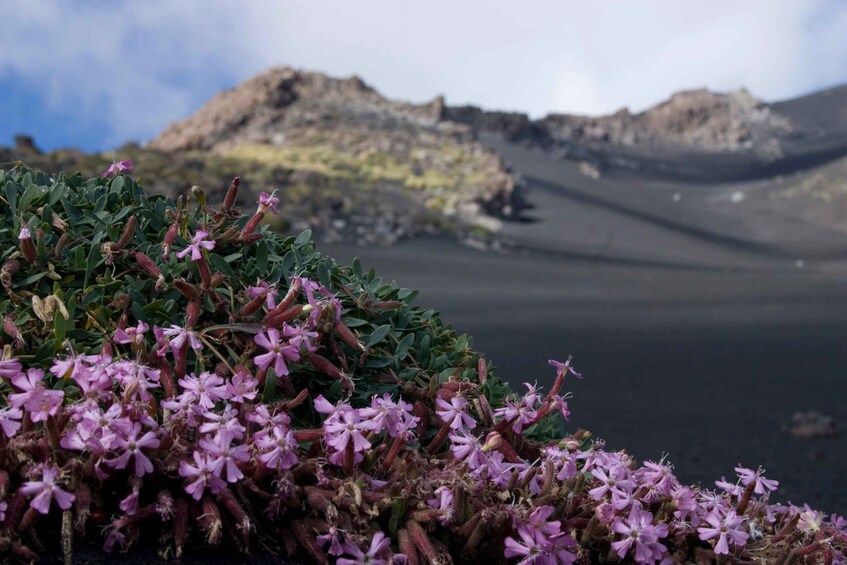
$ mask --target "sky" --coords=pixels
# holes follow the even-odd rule
[[[3,0],[4,16],[0,32],[0,145],[10,144],[13,134],[30,133],[43,150],[73,145],[89,151],[108,151],[127,141],[148,141],[174,120],[185,118],[221,89],[230,88],[269,67],[282,64],[344,77],[356,74],[388,97],[423,103],[442,93],[451,105],[470,103],[492,109],[517,110],[538,117],[550,112],[601,114],[627,107],[638,112],[680,90],[704,87],[725,92],[743,87],[764,100],[784,99],[847,82],[847,0],[711,0],[705,3],[664,0],[523,1],[477,0],[336,0],[154,0],[118,2],[87,0]]]

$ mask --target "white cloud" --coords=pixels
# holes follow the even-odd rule
[[[387,95],[420,102],[443,92],[451,103],[472,103],[494,108],[523,110],[538,116],[549,111],[604,114],[624,106],[641,110],[679,89],[705,86],[722,91],[747,86],[754,94],[771,100],[788,97],[847,80],[847,5],[837,0],[715,0],[705,3],[646,0],[635,2],[570,2],[456,1],[400,2],[393,0],[361,0],[357,2],[297,1],[153,0],[116,4],[89,1],[29,0],[7,4],[0,39],[0,75],[11,70],[40,85],[52,109],[110,122],[114,133],[105,143],[114,145],[128,138],[149,139],[170,121],[187,115],[223,86],[231,86],[271,65],[284,64],[345,76],[356,73]]]

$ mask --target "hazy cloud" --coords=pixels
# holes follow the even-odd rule
[[[3,99],[34,90],[32,128],[36,135],[50,125],[38,122],[39,115],[70,116],[81,123],[106,124],[104,139],[84,139],[89,146],[108,148],[128,139],[148,139],[174,119],[185,117],[221,88],[232,86],[271,65],[286,64],[342,76],[356,73],[386,95],[419,102],[444,93],[450,103],[474,103],[491,108],[516,109],[539,115],[549,112],[606,113],[624,106],[641,110],[679,89],[706,86],[720,91],[746,87],[755,95],[771,100],[788,97],[847,80],[847,4],[836,0],[715,0],[705,3],[646,0],[635,2],[570,2],[454,1],[400,2],[389,0],[349,2],[297,1],[150,0],[123,4],[92,1],[29,0],[7,2],[0,39],[0,122],[5,108],[21,108]]]

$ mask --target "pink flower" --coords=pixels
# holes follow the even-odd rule
[[[0,428],[6,437],[13,437],[21,427],[21,420],[23,416],[23,412],[20,409],[8,407],[0,409]]]
[[[289,341],[289,343],[299,351],[303,349],[313,353],[317,351],[317,347],[313,342],[318,338],[318,333],[314,331],[310,331],[306,325],[291,326],[287,324],[283,324],[283,334]]]
[[[442,525],[446,525],[452,520],[453,514],[453,509],[454,497],[451,489],[445,485],[437,488],[434,492],[435,497],[427,500],[427,503],[430,507],[439,509],[443,514],[437,519]]]
[[[667,547],[660,543],[659,539],[667,536],[669,531],[667,524],[661,523],[653,526],[653,515],[649,512],[641,510],[634,506],[630,512],[628,519],[617,517],[612,524],[612,531],[625,536],[623,540],[612,543],[612,547],[616,552],[619,558],[623,559],[634,546],[636,563],[654,563],[660,560],[667,551]]]
[[[754,494],[762,495],[769,491],[773,491],[777,489],[779,482],[774,480],[766,479],[763,475],[764,471],[761,467],[755,471],[751,469],[739,466],[734,469],[738,474],[741,481],[745,486],[755,483]]]
[[[207,240],[210,233],[199,229],[193,237],[191,242],[188,247],[177,253],[177,258],[184,258],[189,253],[191,253],[191,261],[199,261],[202,257],[202,253],[201,249],[212,250],[215,246],[215,240]]]
[[[272,310],[275,306],[275,300],[279,293],[275,286],[270,285],[269,283],[263,280],[259,280],[258,286],[251,286],[247,288],[248,296],[252,299],[254,299],[261,296],[266,298],[266,305],[268,310]]]
[[[170,328],[162,330],[162,334],[168,337],[171,350],[175,352],[179,351],[188,340],[192,349],[197,350],[201,349],[204,347],[194,331],[172,324]]]
[[[17,408],[23,407],[30,415],[33,422],[46,421],[49,416],[55,416],[62,405],[64,397],[64,391],[58,390],[46,389],[43,382],[44,376],[43,369],[30,368],[26,373],[21,373],[12,379],[12,384],[23,392],[8,395],[8,400],[12,407]]]
[[[122,453],[117,457],[107,462],[116,469],[123,469],[127,467],[130,459],[134,459],[135,465],[135,475],[140,477],[147,473],[153,472],[153,465],[151,461],[141,450],[144,448],[155,449],[159,447],[160,441],[152,431],[147,432],[139,438],[142,427],[140,423],[136,422],[133,426],[129,433],[124,436],[118,435],[115,442],[117,450],[122,450]]]
[[[348,409],[333,417],[328,418],[323,425],[325,432],[325,442],[339,453],[343,452],[352,441],[354,452],[358,453],[370,448],[371,444],[366,438],[364,434],[373,429],[373,423],[369,421],[362,421],[357,411],[352,409]]]
[[[551,537],[531,525],[522,525],[517,528],[517,533],[520,541],[509,536],[504,540],[505,548],[504,555],[508,558],[522,558],[517,565],[542,565],[571,564],[577,560],[577,556],[567,549],[577,545],[576,541],[569,535],[565,535],[558,532]]]
[[[567,372],[578,378],[582,378],[582,374],[575,371],[573,367],[570,364],[571,360],[570,358],[564,363],[560,362],[552,359],[548,360],[548,364],[556,368],[558,373],[562,373]]]
[[[63,490],[55,483],[60,470],[56,466],[41,466],[41,480],[37,481],[30,481],[26,482],[20,487],[20,491],[27,496],[35,495],[31,502],[31,507],[42,514],[48,514],[50,506],[52,500],[55,499],[58,506],[63,510],[69,509],[75,498],[73,495]]]
[[[125,329],[117,329],[114,334],[113,338],[116,343],[125,344],[133,344],[140,345],[144,340],[144,335],[150,327],[142,321],[139,321],[136,327],[132,327]]]
[[[279,376],[288,375],[289,371],[285,363],[286,359],[296,361],[300,358],[299,350],[291,345],[284,343],[281,339],[279,330],[275,328],[269,328],[266,332],[262,331],[258,333],[254,339],[255,343],[268,350],[268,353],[254,357],[254,361],[260,369],[265,370],[273,364],[275,373]]]
[[[701,540],[718,539],[714,549],[716,555],[728,555],[730,551],[729,545],[742,546],[746,545],[748,534],[743,531],[743,527],[740,527],[743,521],[743,517],[737,516],[734,510],[730,509],[722,516],[720,511],[716,510],[708,514],[704,520],[712,527],[704,526],[699,527],[697,531]]]
[[[634,486],[634,482],[630,479],[629,471],[621,465],[614,465],[606,470],[599,467],[595,468],[591,472],[593,478],[599,481],[601,485],[590,490],[589,493],[594,500],[598,500],[602,498],[607,494],[613,495],[617,490],[627,492],[632,490]]]
[[[468,403],[462,396],[455,396],[451,398],[449,403],[440,397],[436,400],[436,413],[445,423],[449,423],[450,427],[455,430],[470,430],[476,428],[476,422],[467,412]]]
[[[351,554],[358,549],[356,546],[349,542],[343,541],[342,532],[336,526],[330,526],[327,534],[318,535],[316,538],[317,543],[322,547],[329,543],[330,547],[328,551],[329,555],[338,556],[346,553]]]
[[[514,422],[512,429],[514,433],[520,434],[524,428],[530,425],[535,419],[538,414],[533,406],[539,399],[533,388],[530,386],[530,392],[516,403],[507,397],[504,402],[505,406],[494,411],[494,416],[503,418],[507,422]]]
[[[273,215],[279,215],[278,205],[279,203],[279,198],[275,196],[275,190],[274,193],[261,192],[259,198],[258,212],[265,213],[269,207]]]
[[[215,459],[212,460],[212,468],[215,476],[220,477],[223,471],[226,470],[226,480],[231,483],[237,482],[245,476],[238,466],[238,462],[246,462],[250,458],[249,449],[246,445],[232,445],[234,436],[228,432],[224,431],[219,433],[211,440],[205,438],[200,440],[199,446]]]
[[[373,535],[370,546],[367,553],[363,553],[358,547],[350,545],[347,549],[347,554],[353,556],[353,560],[345,557],[340,558],[336,561],[337,565],[387,565],[386,560],[377,556],[390,547],[390,539],[386,537],[383,532],[379,531]]]
[[[0,378],[4,378],[10,380],[17,376],[21,372],[22,368],[20,361],[13,358],[11,359],[0,361]]]
[[[386,428],[391,438],[407,433],[420,419],[411,414],[412,405],[401,400],[395,402],[387,392],[381,397],[374,395],[371,399],[371,406],[359,409],[359,414],[362,418],[371,420],[374,425],[374,432],[378,433]]]
[[[297,463],[298,459],[295,452],[298,444],[291,430],[283,426],[275,426],[271,428],[270,433],[259,436],[255,440],[255,445],[264,452],[259,456],[259,460],[270,468],[280,470],[286,470],[291,468]]]
[[[209,455],[195,450],[193,454],[195,466],[185,461],[180,462],[179,474],[183,477],[194,480],[185,486],[185,491],[198,501],[202,498],[204,491],[208,487],[214,495],[220,492],[226,487],[226,482],[219,478],[215,472],[216,464],[214,459]]]
[[[131,172],[134,167],[133,161],[130,159],[126,159],[118,162],[113,162],[106,171],[105,171],[99,176],[104,177],[114,174],[120,174],[126,172]]]
[[[486,462],[486,458],[478,438],[472,435],[466,435],[461,431],[457,433],[452,433],[448,436],[451,442],[450,449],[454,457],[459,460],[464,461],[468,464],[469,469],[474,470],[483,466]]]
[[[227,393],[231,402],[236,403],[242,403],[254,400],[258,392],[258,380],[252,377],[246,370],[236,372],[226,386]]]
[[[207,409],[212,409],[217,401],[226,399],[228,396],[227,388],[222,378],[215,374],[204,371],[198,377],[192,373],[177,382],[184,388],[183,395],[198,401],[201,407]]]
[[[238,410],[228,405],[227,405],[220,414],[205,410],[202,416],[208,420],[200,426],[200,432],[204,434],[217,434],[221,432],[226,432],[232,435],[234,439],[243,440],[246,429],[238,420]]]

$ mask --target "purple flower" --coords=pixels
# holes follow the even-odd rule
[[[737,484],[728,482],[725,477],[722,476],[720,481],[715,481],[715,485],[721,488],[731,496],[736,497],[740,497],[743,492],[743,488],[742,488]]]
[[[373,422],[366,420],[361,420],[357,411],[352,409],[347,409],[325,420],[323,426],[325,433],[325,440],[328,445],[340,453],[344,452],[348,444],[352,442],[354,452],[358,453],[370,448],[372,444],[365,438],[365,433],[373,430]]]
[[[449,423],[450,428],[460,431],[475,429],[477,423],[467,412],[468,403],[462,396],[455,396],[451,398],[449,403],[440,397],[436,400],[436,413],[445,423]]]
[[[279,293],[275,286],[270,285],[269,283],[263,280],[259,280],[258,286],[250,286],[247,288],[248,296],[252,299],[254,299],[261,296],[266,298],[266,305],[268,310],[272,310],[275,306],[275,300]]]
[[[381,397],[374,395],[371,399],[371,406],[357,410],[363,419],[370,419],[374,425],[374,432],[378,433],[385,428],[391,437],[397,437],[408,433],[411,428],[416,425],[419,418],[411,414],[412,406],[401,399],[395,402],[387,392]]]
[[[322,547],[329,543],[330,547],[328,551],[329,555],[338,556],[345,554],[353,554],[358,548],[353,544],[342,539],[341,530],[334,526],[330,526],[327,534],[322,534],[315,537],[318,545]]]
[[[6,437],[13,437],[21,427],[21,420],[23,416],[23,413],[20,409],[8,407],[0,409],[0,429]]]
[[[287,324],[283,324],[283,334],[289,341],[289,343],[299,351],[303,349],[313,353],[317,351],[317,346],[313,343],[318,337],[318,333],[314,331],[310,331],[308,327],[304,324],[303,325],[291,326]]]
[[[766,479],[763,475],[764,471],[761,467],[755,471],[751,469],[739,466],[734,469],[738,474],[741,481],[745,486],[755,483],[754,494],[762,495],[769,491],[773,491],[777,489],[779,482],[774,480]]]
[[[279,202],[279,198],[275,196],[275,192],[270,194],[265,192],[261,192],[259,198],[258,210],[263,213],[267,211],[268,208],[270,208],[273,215],[278,215],[279,213],[278,206]]]
[[[450,449],[454,457],[459,460],[467,462],[469,470],[475,470],[485,465],[486,461],[486,457],[482,449],[479,439],[472,435],[466,435],[463,431],[450,433],[449,438],[451,442]]]
[[[564,363],[560,362],[552,359],[548,360],[548,364],[556,368],[558,373],[563,373],[568,372],[574,376],[578,378],[582,378],[582,374],[575,371],[573,367],[570,365],[571,361],[571,357]]]
[[[44,385],[44,370],[31,368],[25,373],[20,373],[12,379],[12,384],[23,392],[8,395],[8,401],[13,408],[24,408],[34,422],[46,421],[49,416],[55,416],[62,405],[64,397],[64,391],[47,389]]]
[[[815,534],[821,531],[824,521],[824,515],[822,512],[813,510],[806,504],[801,514],[797,524],[797,528],[805,532]]]
[[[6,512],[8,505],[6,502],[0,502],[0,523],[5,522]]]
[[[653,515],[649,512],[641,510],[634,506],[630,512],[628,519],[617,517],[612,524],[612,530],[617,533],[623,535],[624,539],[611,544],[619,558],[623,559],[634,546],[636,563],[654,563],[660,560],[667,551],[667,547],[660,543],[659,539],[667,536],[669,531],[667,524],[661,523],[653,526]]]
[[[0,361],[0,378],[4,378],[10,380],[17,376],[21,372],[22,368],[20,361],[13,358],[11,359]]]
[[[201,249],[212,250],[215,246],[215,240],[207,240],[210,233],[199,229],[192,238],[191,242],[188,247],[177,253],[177,258],[184,258],[189,253],[191,253],[191,261],[199,261],[202,257],[202,253]]]
[[[679,484],[675,477],[671,466],[663,463],[657,463],[650,461],[645,461],[642,468],[636,471],[635,475],[641,486],[646,486],[659,495],[669,495],[674,488]]]
[[[510,558],[520,557],[519,565],[543,565],[570,564],[576,562],[577,556],[567,549],[577,545],[576,541],[569,535],[562,534],[557,531],[554,535],[550,536],[530,525],[522,525],[517,528],[517,533],[520,541],[510,537],[505,538],[505,557]]]
[[[449,524],[453,516],[453,509],[454,497],[451,489],[447,486],[439,486],[434,492],[435,497],[431,498],[426,501],[429,506],[440,510],[442,514],[437,520],[443,525]]]
[[[720,511],[716,510],[705,516],[705,521],[712,527],[702,526],[697,529],[700,540],[709,540],[715,538],[719,538],[714,549],[716,555],[729,555],[729,545],[743,546],[746,545],[748,534],[743,531],[743,527],[740,527],[743,521],[743,517],[737,516],[734,510],[730,509],[723,516]]]
[[[172,324],[170,328],[162,330],[162,334],[168,337],[171,350],[175,352],[179,351],[185,344],[188,340],[192,349],[197,350],[201,349],[204,347],[194,331]]]
[[[234,439],[243,440],[246,429],[238,420],[238,410],[228,405],[227,405],[220,414],[209,411],[204,411],[203,416],[207,421],[200,426],[199,431],[204,434],[210,434],[214,435],[223,431],[230,433]]]
[[[532,405],[532,401],[537,400],[537,394],[523,397],[517,404],[507,397],[504,402],[505,406],[494,411],[494,417],[501,417],[507,422],[514,422],[512,429],[514,433],[520,434],[524,428],[528,426],[534,421],[538,414]]]
[[[199,376],[195,376],[193,373],[178,381],[184,390],[183,395],[198,401],[201,407],[208,409],[212,409],[217,401],[226,399],[228,395],[226,386],[223,379],[216,374],[203,371]]]
[[[205,438],[200,440],[199,445],[202,448],[214,458],[212,465],[215,476],[220,477],[224,469],[226,470],[226,480],[232,484],[245,477],[243,473],[238,467],[238,463],[249,460],[249,448],[245,445],[233,445],[232,442],[235,436],[225,431],[217,434],[212,440]]]
[[[258,380],[254,378],[245,370],[236,372],[226,386],[227,393],[231,402],[236,403],[242,403],[254,400],[258,392]]]
[[[125,344],[133,344],[140,345],[144,340],[144,335],[150,327],[142,321],[139,321],[136,327],[132,327],[125,329],[118,328],[115,332],[113,338],[116,343]]]
[[[274,370],[277,376],[283,376],[289,373],[286,363],[286,359],[296,361],[300,358],[299,349],[282,341],[279,330],[275,328],[269,328],[266,332],[262,331],[258,333],[254,339],[255,343],[269,351],[267,353],[254,357],[254,361],[261,370],[265,370],[273,364]]]
[[[106,171],[105,171],[99,176],[104,177],[114,174],[120,174],[126,172],[131,172],[134,167],[133,161],[130,159],[126,159],[117,162],[113,162]]]
[[[598,500],[602,498],[607,494],[613,495],[616,492],[626,492],[631,491],[634,487],[634,483],[630,478],[630,474],[628,470],[621,465],[613,465],[604,471],[602,468],[598,467],[591,471],[592,477],[599,481],[601,485],[590,490],[589,493],[594,500]]]
[[[199,501],[202,497],[205,490],[208,487],[214,495],[220,492],[226,487],[226,482],[219,478],[215,472],[216,464],[214,459],[207,454],[195,450],[193,453],[194,465],[184,461],[180,462],[179,475],[193,481],[185,486],[186,492],[191,495],[194,499]]]
[[[255,438],[255,445],[264,452],[259,456],[259,460],[271,469],[284,470],[290,469],[297,463],[298,459],[296,454],[297,442],[292,431],[286,427],[277,425],[272,427],[270,432],[259,436]]]
[[[45,465],[41,467],[42,480],[25,482],[20,488],[20,491],[27,496],[36,495],[29,505],[41,514],[48,514],[50,506],[52,500],[55,499],[58,506],[63,510],[69,509],[75,498],[75,496],[63,490],[55,483],[60,471],[57,467]]]
[[[367,553],[363,553],[358,547],[350,545],[347,549],[347,554],[353,557],[352,559],[344,557],[340,558],[336,561],[337,565],[386,565],[386,560],[377,556],[390,547],[390,539],[386,537],[383,532],[379,531],[373,535],[370,546]]]
[[[141,450],[144,448],[155,449],[159,447],[160,441],[153,431],[149,431],[139,437],[142,427],[137,421],[127,435],[117,435],[115,442],[117,450],[122,450],[121,455],[107,462],[113,467],[117,469],[123,469],[127,467],[130,459],[134,459],[135,465],[135,475],[140,477],[147,473],[153,472],[153,465],[151,461]]]

